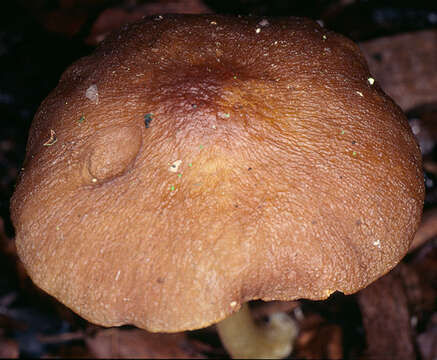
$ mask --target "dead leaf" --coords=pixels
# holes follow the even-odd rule
[[[423,214],[421,223],[415,235],[412,243],[410,247],[409,252],[411,252],[415,250],[421,246],[429,240],[437,236],[437,209],[434,208],[427,211]]]
[[[416,106],[437,101],[437,73],[434,66],[437,62],[437,30],[430,30],[428,31],[421,31],[380,38],[360,43],[359,45],[364,54],[369,65],[370,71],[383,90],[399,104],[404,111],[408,110]]]
[[[417,338],[417,342],[420,353],[423,360],[433,360],[437,359],[437,313],[434,313],[427,330],[421,334]]]
[[[5,358],[18,358],[19,356],[19,348],[17,343],[15,340],[4,337],[3,332],[4,331],[0,331],[0,358],[4,359]]]
[[[85,340],[90,352],[97,358],[147,358],[151,359],[168,358],[204,358],[204,356],[196,350],[188,340],[185,333],[165,334],[155,333],[151,333],[144,330],[136,329],[113,328],[98,331],[94,336],[88,336]]]
[[[317,314],[311,314],[304,317],[301,323],[301,330],[295,345],[295,349],[293,353],[293,357],[305,359],[343,359],[343,336],[341,327],[338,325],[329,323]]]
[[[108,8],[103,11],[102,12],[94,23],[89,35],[86,40],[86,43],[90,45],[96,45],[102,41],[111,32],[119,28],[123,25],[139,20],[144,17],[157,14],[180,13],[199,14],[212,12],[204,3],[202,0],[156,0],[132,7],[133,6],[128,7],[121,5],[117,7]]]
[[[413,345],[410,315],[408,309],[408,303],[401,272],[402,263],[389,273],[358,293],[358,300],[363,318],[363,324],[366,331],[367,348],[366,352],[366,356],[373,358],[386,358],[402,360],[410,360],[417,359]]]

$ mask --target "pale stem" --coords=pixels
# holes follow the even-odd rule
[[[247,303],[242,305],[241,309],[216,325],[219,335],[224,346],[232,358],[273,359],[279,359],[287,357],[292,351],[294,340],[296,339],[298,331],[297,325],[294,320],[284,313],[275,313],[270,315],[268,323],[264,325],[260,325],[256,324],[251,315],[249,307]]]

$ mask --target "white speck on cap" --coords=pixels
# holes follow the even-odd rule
[[[97,105],[99,102],[99,97],[97,85],[93,84],[86,90],[85,96],[95,104]]]
[[[356,92],[359,96],[364,97],[363,93],[359,91],[356,91]]]
[[[270,24],[268,20],[266,19],[264,19],[259,22],[259,26],[264,27],[269,25]]]
[[[169,168],[169,171],[173,172],[177,172],[180,165],[181,165],[182,161],[183,160],[177,160],[173,162]]]
[[[374,84],[375,80],[374,78],[370,77],[368,79],[369,84],[372,85]]]

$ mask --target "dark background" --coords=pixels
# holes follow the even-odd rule
[[[288,311],[299,323],[301,330],[292,358],[358,358],[437,359],[437,256],[435,235],[437,231],[435,177],[437,173],[435,141],[437,137],[437,36],[431,37],[437,30],[437,1],[308,0],[304,1],[218,0],[158,0],[154,1],[112,0],[3,0],[0,5],[0,254],[0,357],[221,357],[226,356],[213,327],[188,333],[168,335],[152,334],[128,326],[117,329],[105,329],[88,323],[34,287],[17,258],[13,241],[14,233],[9,217],[9,200],[24,156],[28,129],[38,105],[56,85],[61,74],[69,64],[92,51],[108,32],[127,22],[139,19],[143,16],[169,12],[201,13],[206,12],[271,16],[304,16],[323,21],[326,27],[344,34],[360,44],[373,67],[374,75],[406,112],[421,145],[424,157],[424,178],[427,188],[424,221],[414,243],[414,248],[394,271],[359,294],[347,297],[337,293],[325,302],[300,301],[265,304],[260,302],[252,304],[256,316],[263,322],[273,310]]]

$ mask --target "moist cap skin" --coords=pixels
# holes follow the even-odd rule
[[[243,302],[255,300],[325,299],[336,290],[348,294],[358,291],[393,268],[406,253],[420,219],[424,194],[420,152],[403,113],[382,91],[372,77],[357,46],[348,39],[327,30],[309,19],[248,17],[164,15],[144,19],[109,37],[93,54],[76,62],[63,74],[58,86],[39,107],[30,131],[25,164],[10,206],[19,255],[35,284],[91,322],[107,326],[130,324],[152,331],[170,332],[200,328],[219,321],[237,310]]]

